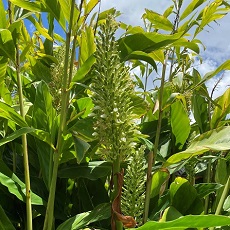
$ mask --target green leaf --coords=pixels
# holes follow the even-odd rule
[[[129,54],[129,55],[125,57],[124,61],[135,59],[133,60],[142,60],[148,62],[155,70],[157,73],[157,66],[152,54],[152,53],[149,54],[142,51],[135,51]]]
[[[147,32],[143,33],[138,33],[126,36],[118,40],[119,47],[121,58],[126,61],[127,56],[133,52],[136,51],[141,51],[147,53],[154,51],[171,44],[177,40],[180,39],[183,34],[184,33],[178,33],[171,35],[160,34],[153,32]]]
[[[34,1],[30,2],[32,1],[18,0],[8,0],[13,4],[19,6],[21,8],[34,12],[40,12],[44,11],[44,7],[43,9],[41,2],[40,4],[40,1]]]
[[[76,153],[77,161],[78,164],[82,163],[81,162],[84,158],[86,153],[90,147],[90,144],[89,144],[83,140],[73,135],[74,144]]]
[[[175,164],[180,162],[181,161],[186,160],[194,156],[199,155],[203,153],[211,150],[212,151],[225,151],[230,149],[230,126],[226,126],[221,128],[215,129],[202,134],[194,139],[191,143],[191,145],[184,151],[175,154],[168,158],[166,162],[163,165],[163,167],[166,167],[172,164]]]
[[[105,203],[97,206],[94,210],[76,215],[76,216],[69,219],[60,225],[58,226],[57,230],[76,230],[81,229],[85,227],[91,223],[107,219],[111,216],[111,205],[107,203]]]
[[[15,48],[11,32],[9,30],[5,29],[0,29],[0,47],[1,55],[2,55],[9,58],[13,61],[15,61],[15,57],[16,51],[15,53]]]
[[[75,101],[74,102],[73,104],[78,111],[79,112],[85,111],[84,112],[81,116],[82,118],[86,118],[90,113],[91,112],[93,107],[94,107],[94,105],[91,98],[87,97],[83,97]]]
[[[14,226],[13,225],[5,213],[4,210],[0,204],[0,218],[1,216],[0,221],[0,230],[15,230]]]
[[[86,75],[87,74],[88,74],[96,60],[94,56],[92,54],[80,67],[75,75],[72,80],[70,87],[71,87],[77,82],[81,82],[84,78]]]
[[[6,13],[4,7],[3,1],[0,1],[0,16],[1,14],[0,21],[0,28],[5,29],[7,28]]]
[[[165,209],[162,217],[160,221],[161,222],[171,221],[179,218],[182,216],[183,216],[177,209],[172,206],[169,207]]]
[[[93,161],[95,162],[83,163],[79,165],[65,166],[64,166],[59,169],[58,176],[62,178],[70,178],[74,179],[79,178],[87,178],[91,180],[96,180],[96,179],[104,177],[108,175],[111,170],[111,163],[103,161]]]
[[[2,102],[0,102],[0,117],[3,117],[4,118],[12,121],[18,125],[22,127],[26,127],[28,126],[26,122],[24,120],[13,108],[6,104]]]
[[[197,191],[198,194],[200,198],[204,198],[205,197],[211,193],[214,193],[222,187],[223,187],[223,185],[215,183],[203,183],[199,184],[195,184],[194,186]]]
[[[94,9],[97,4],[98,4],[99,0],[90,0],[86,6],[85,9],[85,13],[84,11],[85,15],[87,15]]]
[[[150,221],[137,229],[144,230],[172,230],[183,230],[187,228],[204,228],[220,226],[225,226],[230,225],[230,218],[226,216],[210,215],[187,215],[189,216],[184,216],[172,221],[164,222],[160,222]]]
[[[181,21],[185,18],[190,14],[194,12],[194,10],[206,1],[207,0],[193,0],[186,8],[183,12],[180,17],[180,21]]]
[[[170,14],[171,16],[171,14],[173,11],[174,6],[172,4],[171,6],[167,8],[163,14],[163,15],[166,19]]]
[[[11,141],[12,141],[17,138],[23,135],[24,134],[29,133],[34,131],[34,129],[29,127],[24,127],[22,128],[18,130],[17,130],[11,134],[4,138],[0,140],[0,146],[1,146]]]
[[[1,159],[0,161],[0,182],[3,186],[7,187],[10,193],[14,195],[20,200],[26,202],[26,195],[25,197],[26,189],[25,184],[12,172],[10,170]],[[37,205],[43,205],[44,203],[44,201],[38,196],[32,192],[30,194],[31,196],[32,204]]]
[[[220,122],[230,113],[230,88],[228,88],[222,96],[221,96],[215,100],[219,106],[216,106],[213,112],[213,113],[210,124],[212,129],[218,127]]]
[[[203,211],[203,205],[201,201],[198,196],[196,189],[191,185],[189,181],[184,178],[179,177],[178,176],[172,184],[171,182],[170,189],[170,193],[171,205],[175,208],[182,214],[184,215],[189,214],[201,214]]]
[[[145,114],[146,114],[147,108],[148,106],[145,100],[142,98],[136,95],[132,95],[131,100],[132,111],[134,116],[138,118],[139,118]]]
[[[173,24],[165,17],[164,16],[157,13],[151,10],[145,9],[146,13],[142,16],[146,19],[147,19],[153,24],[154,28],[159,29],[165,30],[168,31],[172,31],[173,29]]]
[[[52,14],[53,16],[57,21],[63,29],[65,32],[66,30],[66,23],[62,9],[60,4],[58,0],[41,0],[41,1],[43,4],[45,8],[45,12],[46,11]]]
[[[175,137],[176,141],[175,145],[179,145],[179,149],[181,149],[186,141],[189,135],[191,127],[189,118],[188,113],[185,109],[184,106],[180,100],[177,100],[176,102],[171,105],[171,121],[172,131]]]

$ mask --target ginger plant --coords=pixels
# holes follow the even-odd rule
[[[112,229],[123,229],[122,223],[126,226],[135,227],[135,222],[132,216],[123,216],[120,209],[121,183],[120,184],[121,172],[121,163],[129,159],[135,152],[134,148],[135,144],[135,139],[138,133],[136,126],[131,97],[135,95],[134,85],[130,76],[129,69],[121,59],[119,55],[118,46],[115,37],[115,33],[118,27],[118,25],[114,19],[110,14],[101,26],[96,39],[96,50],[95,54],[96,62],[94,68],[94,77],[92,81],[91,89],[93,94],[92,99],[95,106],[91,115],[95,118],[94,127],[95,131],[92,135],[98,137],[100,146],[98,152],[104,160],[112,162],[112,179],[114,186],[114,190],[111,197],[112,205],[114,213],[112,215]]]

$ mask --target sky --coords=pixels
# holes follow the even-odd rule
[[[200,55],[201,55],[203,59],[203,63],[201,64],[197,62],[195,65],[197,69],[203,77],[207,73],[215,69],[222,63],[230,58],[230,13],[222,19],[217,22],[219,23],[212,23],[210,27],[206,27],[201,33],[198,37],[203,43],[206,47],[206,49],[201,51]],[[172,0],[121,0],[123,1],[115,0],[102,0],[101,5],[101,9],[102,11],[113,7],[120,11],[123,14],[117,19],[127,24],[144,26],[143,22],[141,18],[146,8],[154,11],[159,13],[163,13],[169,6],[173,4]],[[226,71],[223,76],[223,78],[213,96],[215,98],[223,94],[230,86],[230,71]],[[206,84],[210,93],[213,86],[216,83],[218,76],[210,80]],[[192,1],[190,0],[184,0],[184,8]],[[149,82],[149,87],[151,87],[151,82]]]

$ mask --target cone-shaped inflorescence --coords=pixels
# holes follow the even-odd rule
[[[115,39],[115,33],[118,27],[117,24],[112,16],[108,16],[106,22],[101,26],[96,39],[96,50],[95,55],[96,61],[92,86],[93,96],[93,101],[95,105],[92,115],[94,116],[95,120],[94,135],[98,137],[100,142],[100,147],[99,152],[105,160],[112,161],[119,158],[119,161],[123,161],[132,154],[134,144],[133,139],[135,132],[135,125],[132,113],[131,98],[134,93],[134,87],[129,72],[129,68],[125,66],[124,62],[122,62],[120,58],[116,40]]]
[[[122,204],[121,208],[124,215],[130,215],[134,217],[138,225],[141,225],[144,206],[145,196],[145,180],[146,182],[145,164],[146,164],[144,156],[144,151],[145,147],[141,146],[130,159],[128,167],[125,174],[124,180],[124,184],[122,196]]]

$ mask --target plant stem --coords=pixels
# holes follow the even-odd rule
[[[50,186],[50,190],[45,219],[43,230],[51,230],[53,225],[53,219],[55,195],[57,178],[58,169],[60,154],[61,156],[62,150],[63,140],[62,135],[65,129],[66,125],[66,118],[68,105],[69,97],[68,86],[68,82],[69,76],[68,78],[69,68],[69,57],[71,38],[71,33],[72,29],[73,19],[75,0],[72,0],[70,16],[70,21],[68,31],[66,34],[66,48],[65,57],[64,72],[62,80],[62,93],[61,104],[60,123],[58,133],[58,137],[56,149],[54,153],[54,159],[52,177]]]
[[[211,169],[212,163],[210,158],[208,161],[208,163],[206,173],[206,183],[210,183],[211,179]],[[205,199],[205,201],[204,214],[208,214],[209,204],[209,195],[207,195]]]
[[[229,176],[224,188],[224,189],[219,202],[216,210],[215,215],[219,215],[220,214],[225,200],[228,194],[230,187],[230,176]],[[210,230],[214,230],[215,228],[216,227],[212,227],[211,229],[210,227]]]
[[[30,179],[29,166],[28,153],[27,142],[27,138],[26,134],[23,134],[22,137],[23,158],[24,168],[25,179],[26,191],[26,203],[27,223],[27,228],[28,230],[32,230],[32,209],[31,198]],[[16,46],[16,68],[17,80],[19,97],[20,111],[21,116],[24,118],[25,118],[24,104],[23,102],[24,98],[23,99],[22,83],[20,75],[20,56],[18,44]]]
[[[113,177],[114,187],[114,191],[112,199],[112,203],[113,201],[117,196],[119,192],[118,181],[118,179],[117,174],[120,173],[120,156],[118,155],[116,159],[115,161],[114,159],[113,166]],[[122,225],[121,221],[116,221],[116,230],[123,230],[123,223]]]
[[[151,151],[148,156],[148,165],[147,174],[146,191],[145,206],[144,211],[143,222],[144,224],[147,220],[149,212],[150,195],[151,191],[152,177],[152,168],[155,164],[155,157],[157,153],[158,149],[159,142],[160,136],[161,127],[163,112],[162,108],[163,102],[163,95],[165,80],[166,72],[168,57],[168,51],[166,51],[165,59],[162,70],[161,85],[159,93],[159,109],[158,122],[157,127],[155,140],[153,153],[152,151]]]

